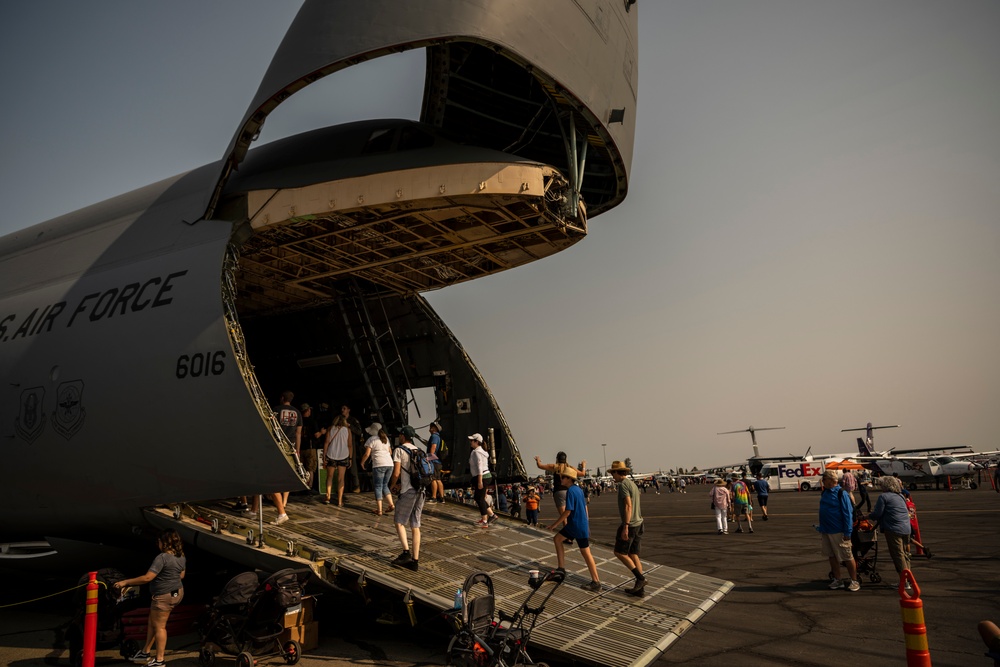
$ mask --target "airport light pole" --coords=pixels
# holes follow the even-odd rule
[[[606,443],[602,443],[602,447],[604,462],[604,475],[607,475],[607,470],[606,449],[607,445]]]

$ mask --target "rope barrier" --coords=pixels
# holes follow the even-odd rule
[[[18,602],[0,605],[0,609],[8,608],[27,604],[64,594],[87,586],[89,582],[84,582],[71,588],[65,590],[35,598]],[[98,585],[107,587],[103,581],[97,581]]]

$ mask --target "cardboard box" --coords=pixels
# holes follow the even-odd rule
[[[319,641],[319,626],[318,621],[312,621],[303,625],[285,628],[280,637],[280,643],[283,644],[291,639],[299,642],[303,651],[313,650],[318,647]]]
[[[313,614],[315,603],[315,599],[311,596],[304,596],[300,604],[286,610],[284,617],[283,624],[283,628],[289,628],[306,625],[313,620]]]

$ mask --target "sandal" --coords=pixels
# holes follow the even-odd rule
[[[328,505],[330,504],[330,498],[328,497],[323,497],[320,502],[323,504]]]
[[[378,516],[382,516],[383,514],[383,512],[378,510],[374,510],[373,513]]]

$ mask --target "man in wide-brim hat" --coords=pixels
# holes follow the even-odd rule
[[[641,514],[639,489],[630,476],[631,470],[621,461],[615,460],[609,471],[618,486],[618,506],[621,523],[617,532],[614,550],[615,555],[636,578],[633,588],[625,590],[627,594],[639,597],[643,596],[646,580],[643,574],[639,555],[641,535],[643,534],[643,519]]]

